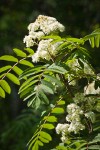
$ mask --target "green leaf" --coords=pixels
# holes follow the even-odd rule
[[[92,38],[93,36],[93,38],[99,35],[100,35],[100,29],[96,29],[99,31],[94,30],[96,31],[94,31],[90,34],[85,36],[85,37],[82,39],[86,41]]]
[[[54,116],[47,116],[43,118],[47,120],[45,121],[52,122],[57,122],[57,118]]]
[[[62,86],[62,85],[61,81],[56,78],[56,77],[48,75],[43,75],[44,77],[53,83],[53,82],[60,86]]]
[[[84,42],[84,40],[83,39],[75,38],[67,38],[67,42],[68,41],[72,43],[73,42],[81,44],[85,43]]]
[[[30,94],[27,94],[29,95],[25,98],[24,99],[23,101],[25,101],[37,93],[34,92]]]
[[[82,54],[88,57],[90,57],[89,53],[86,48],[80,47],[79,46],[79,51],[80,49],[81,53],[84,53]]]
[[[37,138],[33,139],[34,136],[33,136],[28,145],[28,150],[32,150],[32,148],[36,145],[33,143],[36,143]],[[33,146],[33,144],[34,144],[34,145]]]
[[[28,93],[31,93],[33,89],[33,87],[29,87],[29,88],[25,90],[20,94],[20,98],[24,97],[24,98],[28,95],[30,94]]]
[[[61,37],[57,35],[51,35],[43,37],[43,39],[52,39],[57,40],[61,40]]]
[[[31,77],[24,82],[23,83],[20,88],[20,90],[26,86],[36,78],[38,77],[38,75],[36,76]]]
[[[40,131],[40,136],[50,141],[52,140],[52,137],[50,136],[51,135],[43,131]]]
[[[5,98],[5,94],[4,90],[0,87],[0,97]]]
[[[61,53],[66,50],[67,50],[67,47],[71,44],[69,43],[64,41],[64,42],[60,44],[57,48],[57,50]]]
[[[63,67],[56,65],[55,63],[53,64],[52,65],[48,67],[47,71],[51,71],[56,72],[62,74],[63,74],[67,73],[67,69],[66,71]]]
[[[49,87],[43,84],[42,85],[41,83],[40,88],[46,93],[54,94],[54,91]]]
[[[92,36],[89,40],[91,47],[94,48],[95,46],[94,36],[93,38]]]
[[[0,69],[0,73],[5,71],[11,68],[11,66],[9,65],[7,66],[1,67]]]
[[[46,139],[40,136],[39,135],[39,139],[44,143],[49,143],[49,140]]]
[[[3,55],[5,56],[1,56],[0,59],[1,60],[10,61],[14,62],[18,62],[18,59],[13,56],[9,55]]]
[[[39,146],[38,147],[38,143],[37,140],[32,148],[32,150],[38,150]]]
[[[54,129],[54,125],[53,124],[45,123],[43,126],[43,128],[50,129],[48,130]]]
[[[38,142],[38,145],[43,146],[44,145],[40,140],[36,141]]]
[[[41,101],[39,97],[37,96],[36,98],[35,109],[38,109],[40,105]]]
[[[34,54],[34,51],[30,48],[24,48],[24,50],[25,50],[31,54]]]
[[[49,104],[49,100],[42,90],[40,90],[39,93],[39,98],[47,104]]]
[[[35,97],[31,99],[30,99],[27,104],[28,107],[32,106],[35,102],[36,104],[36,97]]]
[[[95,44],[98,49],[99,47],[100,39],[100,35],[97,35],[95,38]]]
[[[100,145],[92,145],[87,148],[90,150],[100,150]]]
[[[35,80],[31,82],[22,88],[19,89],[19,94],[25,90],[33,85],[39,81],[37,80]]]
[[[57,149],[55,150],[74,150],[72,149],[68,149],[64,146],[62,145],[60,145],[56,147]]]
[[[23,72],[19,67],[15,66],[11,69],[15,71],[14,72],[18,74],[19,75],[23,73]]]
[[[5,80],[1,80],[0,83],[1,87],[9,94],[11,93],[11,89],[9,85]]]
[[[48,81],[43,79],[42,81],[41,79],[41,82],[42,84],[47,86],[51,88],[53,91],[54,93],[55,87],[52,83]]]
[[[54,108],[52,111],[52,113],[55,113],[60,114],[64,113],[64,109],[62,108]]]
[[[82,59],[78,59],[78,62],[82,69],[83,67],[84,69],[84,65],[82,61],[80,60]]]
[[[20,77],[21,80],[23,78],[26,77],[33,75],[36,75],[40,73],[41,72],[42,73],[45,68],[45,66],[37,66],[35,67],[29,68],[24,71]]]
[[[64,105],[65,103],[66,102],[62,100],[58,102],[58,105]]]
[[[13,74],[11,73],[7,73],[6,77],[8,78],[14,83],[18,85],[20,85],[19,79]]]
[[[34,65],[30,62],[26,60],[23,60],[19,61],[19,63],[26,66],[33,67]]]
[[[26,53],[23,52],[23,51],[16,48],[13,49],[13,50],[17,55],[18,56],[22,57],[26,57]]]
[[[91,144],[95,143],[100,142],[100,134],[99,132],[97,136],[95,136],[95,138],[91,141],[88,143]]]

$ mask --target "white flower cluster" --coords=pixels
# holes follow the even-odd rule
[[[55,18],[47,16],[41,15],[39,15],[35,22],[30,24],[29,24],[28,28],[29,32],[29,35],[27,36],[25,36],[24,40],[23,40],[25,44],[26,42],[26,47],[30,47],[34,45],[35,43],[36,38],[38,40],[39,40],[45,35],[53,34],[54,33],[59,32],[63,32],[65,28],[62,24],[58,22]]]
[[[49,40],[42,40],[40,41],[36,52],[32,57],[32,61],[35,62],[37,62],[41,59],[39,58],[49,60],[54,56],[57,54],[57,48],[61,43],[62,42],[58,42],[54,44],[50,43],[52,42],[52,39],[47,39]]]
[[[98,95],[96,94],[100,95],[100,87],[98,86],[96,90],[95,87],[95,81],[93,81],[93,82],[88,84],[88,85],[84,87],[84,95],[88,95],[92,94],[93,95]]]
[[[80,130],[84,130],[86,128],[84,127],[86,126],[82,125],[80,115],[84,114],[83,113],[83,112],[79,106],[74,103],[72,103],[68,105],[67,108],[68,115],[66,117],[66,121],[69,123],[59,124],[57,125],[56,129],[56,133],[58,134],[62,134],[61,140],[63,141],[61,142],[66,142],[68,138],[68,135],[72,132],[74,132],[76,135]]]
[[[42,15],[39,15],[35,22],[30,24],[28,27],[29,33],[29,35],[25,36],[24,40],[23,40],[25,44],[26,42],[26,47],[30,47],[35,45],[36,44],[38,45],[36,53],[32,56],[32,60],[33,62],[37,62],[41,59],[43,59],[50,60],[53,55],[54,57],[57,53],[57,49],[56,51],[57,47],[62,43],[60,42],[58,42],[54,44],[51,44],[52,40],[53,39],[43,40],[42,41],[42,37],[46,35],[52,34],[60,32],[63,32],[65,28],[63,25],[58,22],[55,18]],[[36,43],[38,40],[38,44]]]

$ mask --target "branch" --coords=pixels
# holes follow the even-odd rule
[[[24,58],[20,60],[11,67],[4,75],[0,80],[1,81],[5,78],[8,73],[18,64],[23,60],[27,59],[25,58]]]
[[[70,87],[69,82],[68,84],[68,80],[65,79],[64,75],[61,75],[62,78],[67,89],[69,93],[71,98],[75,97],[74,96],[74,95],[71,88]]]

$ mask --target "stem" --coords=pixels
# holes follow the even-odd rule
[[[88,150],[88,141],[87,143],[86,150]]]
[[[70,87],[70,86],[68,82],[69,81],[65,79],[64,75],[61,76],[67,89],[69,93],[71,98],[75,97],[74,96],[74,95],[71,88]]]
[[[92,125],[90,121],[85,117],[85,120],[89,131],[89,135],[93,130]]]
[[[5,78],[8,73],[19,63],[23,60],[27,59],[25,58],[24,58],[20,60],[13,65],[4,75],[0,80],[1,81]]]
[[[39,131],[38,128],[36,131],[38,131],[37,138],[38,140],[39,135],[43,128],[43,126],[47,121],[48,118],[51,114],[53,110],[58,104],[62,99],[61,97],[56,103],[54,107],[52,108],[51,109],[51,110],[46,117],[46,118],[43,123],[44,124],[40,125],[39,129],[40,127]],[[34,134],[33,136],[27,144],[27,147],[29,145],[34,138]],[[35,133],[36,133],[37,132],[35,132]]]

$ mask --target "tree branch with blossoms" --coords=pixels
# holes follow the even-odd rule
[[[23,41],[26,45],[25,50],[30,53],[31,60],[33,64],[27,61],[22,63],[31,66],[22,72],[17,66],[16,70],[21,72],[19,75],[19,79],[14,78],[20,85],[19,80],[22,80],[19,90],[20,97],[25,101],[27,101],[27,105],[36,111],[37,109],[43,110],[41,113],[42,118],[39,123],[36,131],[31,139],[28,144],[28,150],[39,150],[42,145],[45,150],[45,142],[52,148],[52,144],[48,144],[52,141],[54,137],[52,131],[54,131],[58,140],[60,135],[60,143],[56,142],[55,149],[53,150],[66,149],[90,149],[94,147],[94,146],[99,147],[98,140],[99,135],[97,135],[98,128],[94,128],[98,126],[99,118],[98,120],[99,104],[99,98],[95,97],[100,95],[100,88],[99,86],[100,80],[96,74],[95,75],[95,70],[88,60],[89,60],[89,50],[85,48],[86,41],[90,41],[90,47],[94,45],[98,48],[100,36],[100,29],[95,30],[90,34],[82,38],[75,38],[66,36],[62,37],[60,34],[65,31],[65,27],[59,22],[55,18],[43,15],[39,15],[35,21],[35,22],[29,24],[28,29],[28,34],[24,37]],[[17,55],[21,57],[26,58],[26,52],[16,49],[15,51]],[[4,56],[6,57],[0,57],[0,60],[10,60],[11,57],[13,62],[19,61],[14,57]],[[84,81],[84,78],[88,84],[84,87],[80,84],[80,80]],[[0,88],[2,94],[0,96],[4,95],[4,87],[1,83]],[[5,71],[9,66],[1,69],[1,72]],[[91,133],[91,138],[86,136]],[[9,72],[9,71],[5,74],[5,78]],[[90,78],[93,81],[90,84]],[[33,52],[33,48],[35,48],[35,52]],[[94,88],[96,84],[97,88]],[[14,67],[9,70],[11,71]]]

